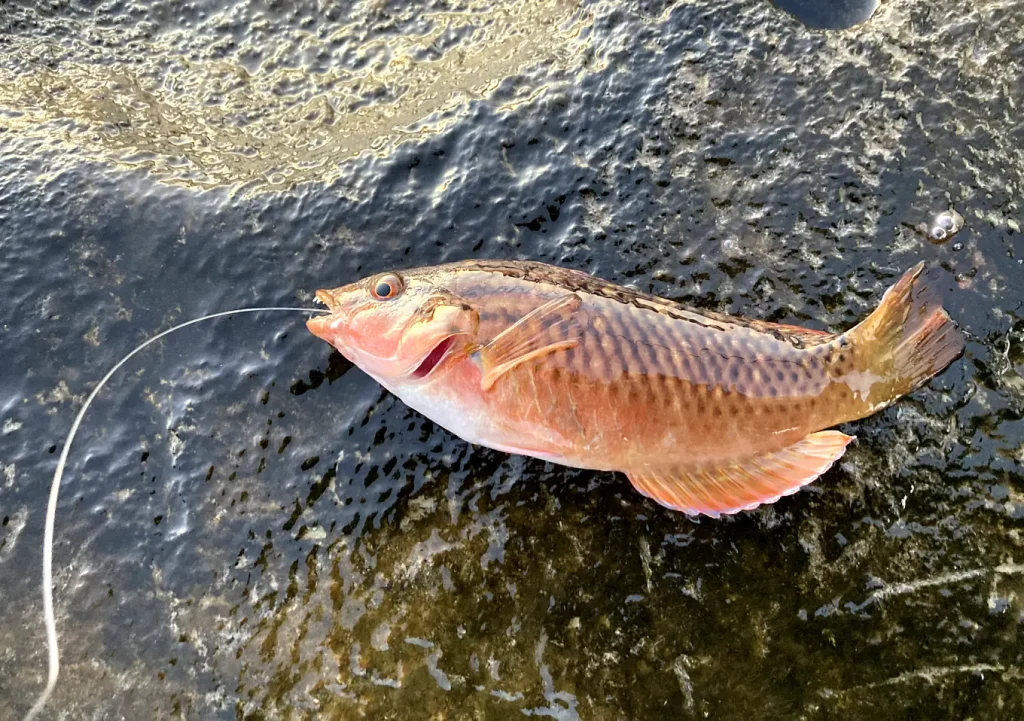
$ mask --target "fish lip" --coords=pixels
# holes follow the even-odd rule
[[[337,302],[333,295],[328,290],[320,289],[315,292],[315,298],[326,306],[328,310],[332,313],[336,310]]]
[[[330,324],[334,317],[329,313],[318,313],[306,319],[306,327],[312,334],[325,340],[329,340]]]

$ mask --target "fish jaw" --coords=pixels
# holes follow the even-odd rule
[[[361,359],[357,350],[348,345],[344,331],[347,319],[342,314],[332,313],[317,316],[307,319],[306,325],[311,334],[326,342],[338,351],[348,360],[357,366],[362,367]]]
[[[466,333],[457,331],[442,336],[431,346],[427,346],[425,351],[409,359],[400,357],[386,358],[376,357],[346,343],[344,335],[338,330],[345,322],[328,316],[307,320],[307,327],[312,334],[329,343],[351,362],[385,385],[412,385],[427,378],[448,364],[456,356],[465,356],[471,344],[465,339]]]
[[[317,290],[316,297],[328,307],[330,314],[308,319],[307,328],[313,335],[326,341],[361,369],[375,377],[389,380],[392,384],[407,380],[420,381],[447,364],[450,358],[468,354],[474,346],[479,321],[477,313],[468,305],[440,289],[420,284],[403,287],[404,293],[394,299],[375,299],[367,290],[363,282],[331,290]]]
[[[393,302],[376,301],[360,283],[333,289],[321,289],[316,292],[316,298],[327,306],[330,313],[306,320],[308,330],[337,349],[351,361],[364,369],[371,368],[384,375],[396,375],[401,347],[410,318],[416,307],[417,299],[403,298]]]
[[[317,315],[306,320],[307,329],[315,336],[325,341],[342,351],[340,340],[336,331],[336,324],[343,322],[334,313]]]
[[[350,360],[355,362],[348,347],[347,340],[349,336],[348,329],[352,328],[352,319],[358,307],[355,301],[356,293],[354,286],[346,286],[331,290],[323,289],[315,291],[315,298],[326,307],[329,313],[316,315],[306,320],[307,329],[315,336],[325,341],[337,349]]]

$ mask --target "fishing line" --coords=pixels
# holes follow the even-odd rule
[[[272,311],[288,311],[310,313],[328,313],[327,309],[282,307],[259,307],[223,311],[190,320],[163,331],[139,345],[113,366],[92,390],[75,418],[62,450],[51,484],[45,522],[43,553],[43,590],[44,614],[48,651],[48,677],[46,686],[24,718],[24,721],[32,721],[44,707],[53,691],[59,674],[59,649],[53,605],[52,582],[52,554],[53,536],[59,489],[71,445],[87,410],[107,381],[131,358],[148,346],[174,332],[203,321],[236,314]]]

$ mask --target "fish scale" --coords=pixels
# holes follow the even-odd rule
[[[676,317],[576,289],[584,299],[579,313],[585,329],[578,346],[559,355],[527,362],[508,375],[495,405],[506,409],[507,414],[531,425],[568,425],[568,420],[584,417],[582,439],[597,432],[589,429],[604,424],[609,439],[628,435],[623,432],[638,423],[657,423],[659,430],[651,435],[681,436],[708,451],[723,443],[750,445],[744,434],[793,428],[797,414],[813,423],[803,404],[785,401],[753,402],[771,395],[770,389],[778,387],[768,372],[775,364],[787,363],[805,371],[797,359],[808,352],[743,326],[725,333]],[[552,293],[540,286],[534,296],[520,291],[511,295],[516,302],[511,314],[524,315],[550,299]],[[607,442],[602,450],[612,455],[635,454],[629,437],[622,443]],[[781,383],[805,396],[808,384],[796,370]],[[495,335],[508,326],[503,321],[481,326],[482,337]],[[763,418],[774,415],[766,405],[781,406],[786,412],[775,414],[778,427],[767,426]],[[721,418],[735,418],[745,414],[750,418],[732,423],[732,432],[721,432]],[[553,372],[557,369],[580,382],[559,384]],[[818,369],[814,384],[820,388],[826,381],[823,367]],[[487,284],[499,298],[502,284],[491,280]],[[546,405],[533,402],[533,394],[552,401]],[[545,343],[557,340],[555,333],[546,334]],[[514,379],[530,380],[526,389]],[[807,434],[801,423],[794,434]],[[689,448],[687,458],[700,455]],[[773,349],[777,356],[765,360]],[[607,386],[608,393],[594,391]],[[531,402],[523,404],[524,392]]]
[[[470,442],[576,467],[625,472],[638,491],[666,506],[689,513],[718,515],[750,508],[788,494],[817,478],[841,455],[852,438],[828,427],[864,417],[911,391],[944,368],[963,351],[963,339],[924,281],[920,264],[906,273],[864,322],[841,335],[696,310],[575,271],[531,262],[472,261],[381,275],[317,294],[329,304],[331,316],[309,320],[309,327],[413,407]],[[375,297],[378,287],[386,290],[386,298]]]

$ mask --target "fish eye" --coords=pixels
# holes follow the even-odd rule
[[[378,277],[372,282],[371,293],[373,297],[379,300],[389,300],[394,298],[401,294],[404,289],[404,284],[399,276],[393,273],[388,273]]]

